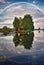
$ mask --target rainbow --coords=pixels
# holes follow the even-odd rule
[[[32,3],[26,2],[15,2],[17,3],[13,3],[3,9],[1,13],[0,11],[0,15],[1,14],[7,9],[16,4],[29,4],[34,7],[40,11],[44,14],[44,13],[39,7]]]

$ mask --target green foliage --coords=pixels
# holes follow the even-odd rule
[[[33,41],[34,37],[34,33],[32,32],[29,34],[25,34],[18,36],[18,34],[15,35],[13,39],[13,41],[15,45],[15,46],[22,45],[25,47],[23,48],[30,49],[32,46]]]
[[[37,29],[40,30],[40,28]]]
[[[20,25],[20,21],[16,16],[13,22],[13,25],[16,31],[17,31]]]
[[[34,26],[32,18],[30,15],[25,15],[22,21],[22,26],[24,27],[24,31],[25,30],[33,31],[34,30]]]
[[[8,29],[5,25],[2,30],[3,30],[3,34],[5,35],[9,34],[9,27]]]
[[[16,45],[17,47],[20,42],[18,34],[16,34],[13,39],[13,42],[15,43],[15,47]]]
[[[20,17],[19,20],[16,16],[15,19],[13,23],[13,25],[16,31],[18,31],[18,29],[22,29],[23,28],[26,32],[28,29],[29,32],[34,30],[34,24],[31,16],[29,15],[25,15],[23,19]]]

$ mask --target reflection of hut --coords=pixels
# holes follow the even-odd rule
[[[20,28],[20,33],[23,34],[24,33],[24,29],[22,25]]]

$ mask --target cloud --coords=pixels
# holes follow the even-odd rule
[[[11,3],[9,1],[1,0],[0,1],[0,3],[9,3],[7,4]]]
[[[40,17],[42,18],[35,18],[34,22],[35,21],[39,21],[37,22],[44,21],[44,17]]]
[[[37,18],[44,17],[44,15],[38,10],[34,8],[26,8],[22,6],[15,6],[17,7],[13,7],[6,10],[5,15],[9,17],[13,16],[12,17],[18,16],[16,17],[22,17],[26,14],[30,14],[33,18],[33,19]]]
[[[5,0],[0,0],[1,3],[5,3]]]
[[[0,9],[0,12],[2,12],[2,9]]]
[[[44,8],[43,11],[44,13]]]
[[[34,22],[34,25],[35,29],[38,28],[42,28],[43,30],[44,26],[44,17],[40,18],[36,18]]]
[[[0,28],[4,27],[2,26],[6,26],[12,28],[13,28],[13,24],[12,26],[13,22],[13,20],[11,20],[7,19],[9,20],[4,19],[6,20],[1,20],[0,23]]]
[[[14,7],[7,10],[6,13],[11,15],[12,14],[16,15],[14,14],[19,15],[21,14],[21,15],[27,12],[28,12],[32,13],[31,9],[28,9],[21,6],[16,6],[18,7]],[[35,13],[34,10],[33,13]]]
[[[4,17],[2,17],[2,19],[0,19],[0,27],[3,27],[5,24],[6,26],[12,27],[13,19],[14,19],[14,17],[24,17],[24,15],[29,14],[32,16],[33,19],[35,24],[35,28],[38,28],[39,27],[39,23],[41,27],[41,24],[43,24],[43,22],[42,21],[44,21],[44,15],[38,10],[36,8],[28,8],[20,5],[15,7],[12,7],[8,9],[4,12]],[[40,22],[42,22],[42,23],[40,23]],[[41,21],[39,22],[39,21]],[[2,23],[2,22],[4,22]],[[2,15],[3,16],[3,15]]]
[[[39,2],[35,0],[32,1],[33,4],[37,4]]]
[[[44,17],[44,15],[38,10],[34,8],[26,8],[20,5],[19,6],[13,7],[12,7],[8,9],[3,13],[5,14],[1,16],[3,16],[2,20],[6,19],[4,20],[11,20],[15,17],[17,16],[18,17],[24,17],[25,14],[29,14],[34,18],[32,19],[37,20],[37,18],[39,18]],[[3,19],[3,18],[4,18],[4,19]]]
[[[7,12],[12,13],[16,10],[17,10],[21,9],[22,11],[22,7],[21,6],[17,6],[13,8],[7,10]]]
[[[4,0],[0,0],[0,9],[4,9],[4,8],[12,3],[13,2],[11,2]],[[1,13],[1,12],[0,11],[0,13]]]

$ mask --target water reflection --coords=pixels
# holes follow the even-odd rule
[[[13,39],[13,41],[16,47],[19,45],[23,45],[25,47],[23,48],[29,49],[33,46],[32,45],[34,38],[34,33],[33,32],[29,34],[24,34],[19,36],[18,34],[15,35]]]
[[[40,29],[38,32],[40,33]]]
[[[9,34],[6,36],[2,36],[4,35],[0,36],[0,62],[4,62],[3,64],[5,65],[37,65],[35,64],[40,65],[44,65],[44,32],[42,31],[41,30],[39,34],[39,31],[34,31],[34,33],[26,34],[22,35],[16,34],[17,35],[13,34]],[[14,35],[14,39],[13,37]],[[1,65],[3,65],[1,64],[3,63],[0,64]]]

